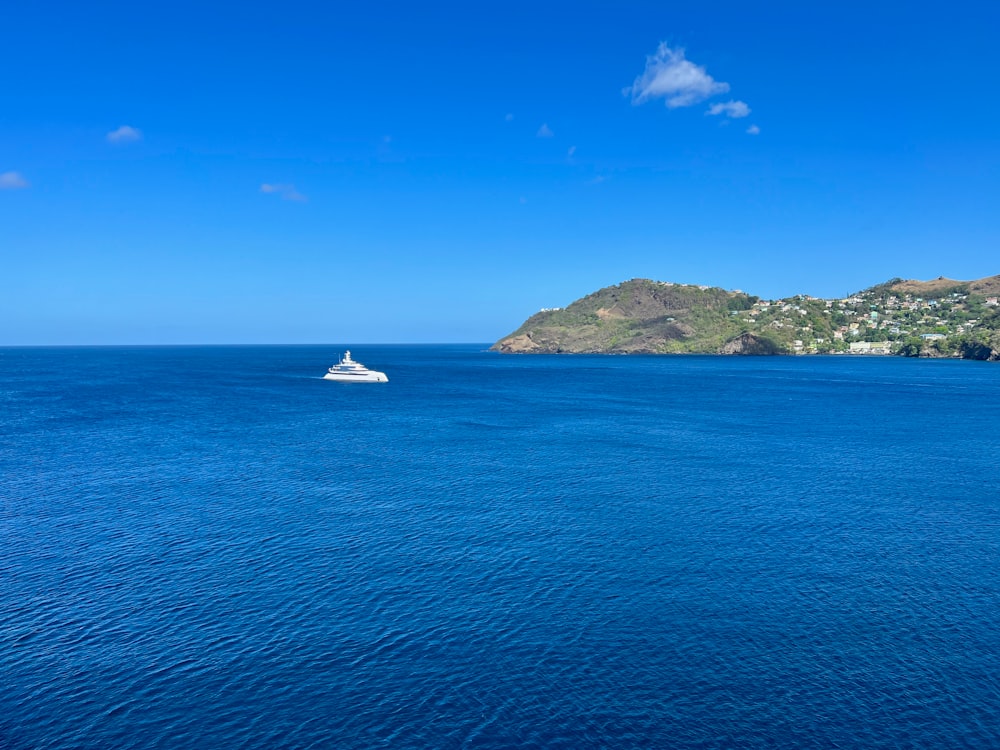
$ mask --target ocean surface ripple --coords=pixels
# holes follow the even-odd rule
[[[1000,366],[973,362],[831,357],[791,358],[499,356],[475,346],[352,346],[362,362],[389,375],[389,384],[347,385],[321,380],[336,347],[0,348],[0,746],[6,750],[90,748],[416,748],[1000,747]]]

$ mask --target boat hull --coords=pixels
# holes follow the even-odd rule
[[[379,382],[388,382],[387,376],[383,373],[375,371],[370,371],[360,374],[338,373],[328,373],[323,376],[325,379],[338,382],[352,382],[356,383]]]

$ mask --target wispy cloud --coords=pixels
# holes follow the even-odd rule
[[[724,115],[727,117],[736,119],[745,117],[749,115],[751,111],[750,107],[743,101],[735,100],[730,100],[729,102],[717,103],[710,106],[705,115]]]
[[[547,124],[543,123],[536,133],[536,136],[542,138],[549,138],[554,136],[554,132],[551,130]]]
[[[273,184],[265,183],[260,186],[260,192],[268,194],[274,194],[278,195],[284,200],[302,202],[307,201],[307,197],[296,190],[294,185],[290,184]]]
[[[753,135],[757,135],[761,132],[759,127],[754,124],[749,127],[746,131],[749,134]]]
[[[730,87],[728,83],[716,81],[703,66],[698,65],[687,59],[682,48],[672,49],[665,43],[661,43],[653,55],[648,56],[645,69],[623,93],[631,98],[633,104],[638,105],[652,99],[663,98],[668,109],[690,106],[716,95],[728,92]]]
[[[24,189],[29,187],[29,182],[19,173],[15,171],[0,173],[0,190],[11,190]]]
[[[571,158],[573,157],[577,149],[578,148],[574,145],[575,146],[570,146],[567,152],[567,156]]]
[[[606,175],[597,175],[591,179],[586,182],[587,185],[598,185],[604,182],[608,179]]]
[[[506,122],[510,122],[513,121],[514,117],[513,113],[507,113],[504,118]]]
[[[106,140],[111,143],[118,144],[133,142],[138,141],[142,139],[142,132],[138,129],[127,125],[123,125],[116,129],[106,134]]]

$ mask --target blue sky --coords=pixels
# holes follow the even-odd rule
[[[598,288],[636,277],[739,288],[768,298],[800,292],[837,297],[895,276],[973,278],[1000,273],[999,6],[991,3],[790,2],[356,3],[17,3],[5,9],[0,72],[0,344],[492,342],[541,307],[560,306]]]

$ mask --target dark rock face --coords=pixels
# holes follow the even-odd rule
[[[959,351],[962,358],[976,360],[987,360],[994,359],[996,352],[987,344],[976,342],[965,342],[960,346]]]
[[[771,340],[749,333],[745,333],[725,343],[719,350],[719,354],[756,356],[771,355],[776,355],[784,353],[780,346]]]

